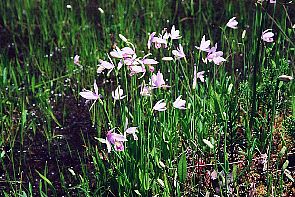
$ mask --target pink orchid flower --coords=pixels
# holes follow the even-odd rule
[[[266,29],[268,30],[263,31],[261,38],[263,41],[268,42],[272,42],[275,40],[273,39],[274,33],[270,31],[272,30],[270,29]]]
[[[149,86],[145,86],[143,85],[142,84],[141,89],[140,95],[143,96],[151,96],[152,87],[151,89]]]
[[[111,129],[107,134],[106,139],[99,138],[95,138],[102,143],[105,143],[107,145],[108,153],[110,153],[112,145],[114,145],[114,149],[117,151],[123,151],[124,149],[124,147],[123,142],[128,141],[125,136],[120,134],[115,133],[111,132],[115,129]]]
[[[94,105],[97,100],[98,99],[103,97],[99,94],[98,93],[98,87],[95,80],[94,81],[94,92],[88,90],[84,90],[84,91],[79,93],[80,95],[81,96],[86,99],[87,99],[86,103],[87,102],[91,100],[94,100],[94,102],[90,108],[91,109],[93,105]]]
[[[163,45],[163,48],[167,48],[167,40],[163,38],[161,37],[163,36],[158,36],[160,37],[155,37],[154,36],[153,41],[155,44],[155,48],[161,48]]]
[[[145,58],[147,59],[143,59],[142,62],[143,64],[150,65],[155,65],[159,63],[159,62],[153,59],[151,59]]]
[[[136,66],[129,66],[129,68],[131,72],[130,71],[130,76],[133,76],[134,74],[143,73],[143,76],[146,71],[145,67],[143,66],[138,66],[134,65]]]
[[[112,97],[116,100],[120,100],[125,98],[127,96],[122,94],[125,94],[123,93],[123,89],[120,88],[120,84],[116,89],[115,91],[112,91]]]
[[[174,25],[173,25],[171,30],[170,37],[172,40],[179,39],[181,38],[179,31],[180,30],[176,30]]]
[[[117,48],[110,52],[110,54],[111,56],[117,58],[126,58],[130,57],[135,54],[135,52],[132,48],[128,47],[125,47],[121,49],[117,47],[115,47]]]
[[[114,69],[115,66],[113,64],[103,60],[100,60],[100,64],[98,64],[97,74],[98,73],[100,73],[105,69],[112,71],[110,70]]]
[[[138,140],[138,136],[135,134],[138,133],[137,127],[131,127],[127,128],[128,126],[128,118],[126,118],[124,130],[125,130],[124,136],[126,136],[126,134],[130,134],[133,135],[133,139],[136,140]]]
[[[179,109],[186,109],[185,106],[186,101],[180,98],[183,96],[181,94],[175,101],[173,104],[173,107]]]
[[[75,55],[74,58],[74,64],[79,65],[77,66],[81,66],[79,59],[81,57],[79,55]]]
[[[153,42],[155,44],[155,48],[161,48],[163,46],[165,48],[167,48],[167,39],[168,39],[170,35],[168,34],[167,33],[165,29],[163,29],[165,30],[161,32],[163,33],[164,31],[166,33],[162,36],[163,35],[159,35],[158,37],[155,36],[156,32],[152,32],[149,36],[147,44],[147,49],[148,47],[149,51]]]
[[[132,57],[128,57],[124,58],[123,63],[124,61],[124,64],[128,66],[135,65],[139,65],[140,63],[137,59],[136,60],[137,56],[135,53]]]
[[[153,59],[151,59],[145,58],[147,59],[143,59],[142,62],[144,65],[148,65],[149,70],[150,72],[154,72],[154,66],[151,65],[155,65],[159,63],[159,62]]]
[[[135,54],[135,52],[132,48],[128,47],[125,47],[120,50],[123,52],[123,57],[128,57]]]
[[[234,17],[230,19],[226,25],[228,27],[232,28],[233,29],[237,29],[238,27],[237,28],[238,23],[236,19],[235,21],[236,17]]]
[[[154,39],[156,32],[152,32],[149,36],[147,44],[147,48],[150,49],[152,44],[154,41]]]
[[[136,132],[138,132],[137,127],[130,127],[124,131],[128,134],[132,134],[133,135],[133,139],[136,140],[138,140],[138,135],[137,137]]]
[[[166,103],[162,101],[164,101],[164,99],[162,99],[160,100],[154,105],[153,110],[160,111],[164,111],[168,108],[166,108]]]
[[[123,53],[120,48],[116,47],[117,48],[113,49],[114,50],[110,52],[110,55],[115,58],[123,58]]]
[[[194,67],[194,74],[193,85],[193,89],[195,89],[197,84],[197,79],[200,79],[201,82],[205,82],[204,75],[205,71],[203,71],[197,72],[196,67],[195,65]]]
[[[197,78],[200,79],[201,82],[205,82],[204,75],[205,71],[201,71],[197,73]]]
[[[112,131],[109,131],[107,134],[107,138],[106,138],[109,143],[109,144],[113,144],[116,151],[123,151],[124,149],[124,147],[123,142],[128,141],[123,135],[115,133],[112,133]],[[108,146],[108,152],[112,151],[111,150],[110,146]]]
[[[179,46],[177,49],[178,50],[172,50],[172,53],[175,57],[177,59],[185,58],[185,54],[184,53],[183,48],[180,43]]]
[[[202,38],[201,43],[199,47],[196,46],[196,48],[202,51],[208,52],[210,48],[209,45],[210,47],[210,40],[205,41],[207,40],[205,40],[205,34]]]
[[[214,47],[211,48],[208,52],[206,59],[204,61],[206,64],[208,59],[210,63],[212,60],[216,65],[220,65],[222,62],[227,61],[221,56],[223,56],[223,52],[221,51],[216,51],[217,49],[217,42]]]
[[[163,78],[163,75],[160,71],[160,69],[157,74],[158,75],[153,74],[151,78],[151,82],[153,87],[155,88],[166,87],[170,87],[166,85],[165,86],[165,82]]]

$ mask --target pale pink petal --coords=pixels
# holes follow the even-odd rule
[[[237,29],[238,27],[237,28],[238,23],[235,19],[237,18],[235,17],[234,17],[230,19],[226,25],[227,26],[233,29]]]
[[[114,133],[112,133],[112,136],[114,140],[123,142],[124,141],[128,141],[125,137],[125,136],[120,134]]]
[[[100,65],[107,69],[113,69],[114,67],[114,65],[113,64],[103,60],[100,60]]]
[[[79,95],[88,100],[94,100],[98,99],[98,96],[94,93],[90,91],[86,91],[88,92],[82,92],[78,93],[81,94]]]
[[[154,65],[160,63],[156,61],[157,60],[151,59],[144,59],[142,60],[143,64],[145,64]]]
[[[159,101],[154,105],[153,109],[157,111],[164,111],[168,108],[166,108],[166,103],[162,101],[164,101],[164,99],[163,99]]]

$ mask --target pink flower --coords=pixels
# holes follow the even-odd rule
[[[79,59],[81,57],[79,55],[75,55],[74,58],[74,64],[79,65],[77,66],[81,66]]]
[[[110,52],[110,55],[115,58],[123,58],[123,53],[120,48],[116,47],[116,49],[112,49],[114,50]]]
[[[128,141],[124,136],[120,134],[114,133],[111,132],[115,129],[111,129],[107,134],[106,139],[99,138],[95,138],[102,143],[105,143],[107,145],[108,153],[112,152],[111,151],[112,144],[113,144],[116,151],[123,151],[124,149],[124,147],[123,142]]]
[[[81,96],[86,99],[87,99],[87,103],[90,100],[94,100],[94,102],[90,108],[91,109],[94,104],[95,103],[97,99],[101,98],[103,97],[99,94],[98,93],[98,87],[95,80],[94,81],[94,92],[88,90],[84,90],[84,91],[79,93],[80,95]]]
[[[110,52],[110,54],[111,56],[117,58],[124,58],[133,57],[131,56],[135,54],[135,52],[132,48],[128,47],[125,47],[121,49],[117,47],[115,47],[117,48]]]
[[[154,72],[154,66],[151,65],[155,65],[159,63],[159,62],[153,59],[148,59],[146,58],[142,60],[142,62],[144,65],[148,65],[149,69],[150,72]]]
[[[143,59],[142,62],[143,64],[150,65],[155,65],[159,63],[159,62],[153,59]]]
[[[156,32],[154,32],[150,34],[148,40],[147,44],[147,48],[150,49],[151,46],[154,41],[154,39]]]
[[[128,126],[128,118],[126,117],[125,125],[124,129],[125,131],[124,136],[126,136],[126,134],[132,134],[134,139],[134,140],[138,140],[138,138],[136,134],[137,133],[138,133],[137,127],[131,127],[127,128]]]
[[[184,53],[183,48],[180,43],[179,46],[177,49],[178,50],[173,50],[172,53],[175,57],[177,59],[185,58],[185,54]]]
[[[153,41],[155,44],[155,48],[161,48],[163,44],[164,49],[165,48],[167,47],[167,40],[161,37],[161,36],[159,37],[155,37],[154,36]]]
[[[111,146],[109,145],[113,144],[116,151],[123,151],[124,149],[123,141],[124,143],[124,141],[128,141],[123,135],[115,133],[112,133],[112,129],[111,131],[108,131],[106,139],[107,142],[110,142],[107,144],[108,148],[108,152],[111,152]]]
[[[157,88],[164,87],[169,87],[165,85],[165,82],[163,78],[163,75],[160,71],[160,69],[157,74],[158,75],[153,74],[151,78],[151,82],[153,87]]]
[[[138,62],[136,58],[137,58],[136,54],[135,54],[131,57],[125,57],[123,60],[124,64],[128,66],[135,65],[137,65],[141,63],[139,62]]]
[[[143,86],[142,84],[140,95],[143,96],[151,96],[151,91],[153,90],[149,87],[147,86]]]
[[[163,39],[168,40],[170,36],[171,35],[167,32],[166,31],[162,37]]]
[[[154,105],[153,110],[160,111],[164,111],[168,108],[166,108],[166,104],[164,101],[163,103],[164,99],[163,99],[159,101]]]
[[[130,76],[134,76],[132,75],[140,73],[145,73],[146,71],[145,67],[143,66],[129,66],[130,72],[131,70]]]
[[[273,39],[274,33],[270,31],[272,30],[270,29],[266,29],[268,30],[263,31],[261,38],[262,39],[266,42],[272,42],[275,40]]]
[[[173,104],[173,108],[174,107],[178,109],[186,109],[185,106],[186,101],[180,98],[183,96],[181,94],[175,101]]]
[[[94,92],[87,90],[84,91],[79,93],[82,97],[88,100],[96,100],[100,97],[98,93],[98,87],[96,83],[96,81],[94,81],[94,91],[96,92]]]
[[[138,140],[138,136],[135,134],[138,132],[137,127],[130,127],[126,129],[125,132],[125,133],[130,134],[134,135],[133,136],[133,139],[136,140]]]
[[[135,52],[132,48],[128,47],[125,47],[121,49],[122,53],[123,53],[123,57],[128,57],[135,54]]]
[[[223,52],[221,51],[216,51],[217,49],[217,42],[214,47],[211,48],[208,52],[206,59],[204,61],[206,64],[208,59],[210,63],[212,60],[216,65],[220,65],[222,62],[227,61],[221,56],[223,56]]]
[[[120,100],[125,98],[127,96],[122,94],[125,94],[123,93],[123,89],[120,88],[120,84],[115,91],[112,91],[112,97],[116,100]]]
[[[113,64],[103,60],[100,60],[100,64],[98,64],[99,68],[98,66],[97,73],[101,73],[104,69],[107,69],[111,71],[115,66]]]
[[[230,19],[226,25],[227,26],[233,29],[237,29],[238,27],[237,28],[238,23],[235,19],[237,18],[235,17],[234,17]]]
[[[170,37],[172,40],[176,39],[180,39],[181,37],[179,33],[179,30],[175,30],[175,26],[173,25],[171,30]]]
[[[210,47],[210,40],[205,41],[207,40],[205,40],[205,34],[202,38],[201,43],[199,47],[196,46],[196,48],[202,51],[208,52],[210,48],[209,45]]]
[[[197,73],[197,78],[199,78],[201,82],[202,82],[206,81],[204,79],[204,75],[205,71],[202,71]]]

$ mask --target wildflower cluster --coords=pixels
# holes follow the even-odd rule
[[[150,33],[147,42],[147,47],[148,53],[142,56],[137,55],[135,46],[123,35],[119,34],[119,38],[127,45],[122,48],[117,47],[107,55],[108,60],[99,60],[97,71],[98,75],[102,73],[106,70],[108,75],[114,70],[119,71],[123,66],[127,68],[130,76],[141,75],[138,79],[140,79],[145,76],[146,72],[150,72],[149,82],[142,81],[140,96],[152,96],[153,89],[169,88],[172,87],[165,83],[163,72],[162,74],[159,68],[155,74],[155,66],[160,63],[154,58],[150,58],[152,48],[159,49],[161,48],[171,50],[170,53],[175,57],[163,57],[162,61],[180,61],[184,59],[186,63],[186,56],[182,45],[180,43],[176,49],[172,49],[173,44],[173,40],[177,40],[181,39],[180,32],[173,25],[169,33],[165,27],[159,35],[155,32]],[[137,127],[133,127],[127,128],[128,120],[126,120],[124,134],[115,133],[113,128],[106,133],[106,139],[96,138],[101,142],[107,145],[108,152],[110,152],[113,144],[115,151],[124,151],[124,142],[127,142],[126,134],[132,134],[134,140],[138,140],[137,131]],[[206,54],[202,61],[206,64],[212,62],[216,65],[220,65],[227,60],[223,56],[223,52],[218,49],[217,43],[211,46],[211,41],[206,39],[205,35],[204,35],[199,46],[195,47],[201,52],[205,52]],[[98,92],[98,88],[96,83],[94,80],[94,92],[88,90],[84,90],[79,94],[88,101],[94,100],[92,107],[96,101],[101,99],[102,97]],[[206,71],[197,71],[196,64],[194,67],[192,87],[194,90],[197,85],[197,79],[204,83],[205,81],[204,75]],[[114,100],[121,100],[127,97],[119,84],[116,89],[110,94]],[[162,112],[167,110],[167,105],[165,99],[161,99],[156,102],[151,110],[154,111]],[[186,109],[186,102],[180,94],[173,103],[172,106],[177,109],[184,110]],[[261,39],[266,42],[273,42],[273,34],[269,28],[262,33]],[[238,29],[238,24],[236,17],[232,17],[225,26],[234,29]],[[81,66],[78,54],[74,58],[74,63],[79,66]],[[118,63],[114,60],[117,59]]]

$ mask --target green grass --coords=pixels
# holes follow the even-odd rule
[[[201,196],[207,193],[225,196],[229,193],[242,196],[249,195],[254,182],[257,186],[263,186],[265,195],[272,196],[291,195],[291,187],[286,185],[291,181],[286,170],[292,171],[291,160],[286,164],[294,146],[291,130],[294,121],[287,121],[294,117],[294,82],[285,83],[277,80],[280,75],[294,75],[294,29],[290,20],[294,11],[291,3],[284,4],[280,2],[275,5],[265,3],[261,6],[253,1],[136,1],[127,3],[123,1],[73,1],[69,9],[64,1],[8,1],[0,3],[0,37],[0,86],[1,92],[0,115],[0,194],[4,196],[159,196]],[[107,54],[116,46],[120,48],[130,45],[119,38],[121,33],[135,46],[137,55],[141,57],[148,53],[146,45],[149,33],[156,31],[157,35],[166,27],[169,32],[173,24],[183,37],[170,43],[168,49],[151,49],[151,59],[155,57],[159,64],[155,66],[155,73],[160,69],[169,88],[154,89],[151,97],[140,97],[140,86],[144,80],[147,85],[152,74],[148,72],[140,79],[138,74],[130,77],[127,65],[108,74],[97,74],[96,69],[100,59],[109,61]],[[138,142],[129,135],[123,152],[108,152],[106,146],[94,138],[105,138],[108,130],[116,127],[116,133],[124,133],[126,117],[129,122],[128,126],[138,126]],[[212,63],[204,64],[205,53],[197,50],[203,35],[213,44],[218,43],[218,50],[222,50],[227,61],[218,66]],[[79,94],[83,89],[93,90],[93,80],[99,83],[99,93],[104,97],[90,109]],[[162,61],[162,56],[170,56],[179,43],[183,45],[187,60]],[[275,33],[274,43],[264,43],[260,38],[262,31],[271,27]],[[194,64],[198,71],[206,71],[204,84],[198,80],[196,88],[192,89]],[[119,84],[124,91],[125,99],[115,101],[110,94]],[[180,94],[186,101],[186,110],[174,109],[172,104]],[[153,104],[162,99],[167,103],[167,110],[163,112],[152,111]],[[225,28],[226,22],[234,16],[238,17],[238,29]],[[79,54],[82,67],[75,65],[72,58]],[[265,170],[260,161],[262,154],[267,154]],[[218,172],[217,180],[210,179],[210,173]],[[119,59],[111,58],[115,65],[119,64]],[[205,143],[203,139],[209,140],[213,148]],[[259,179],[253,180],[258,173]],[[244,29],[246,33],[242,39]]]

